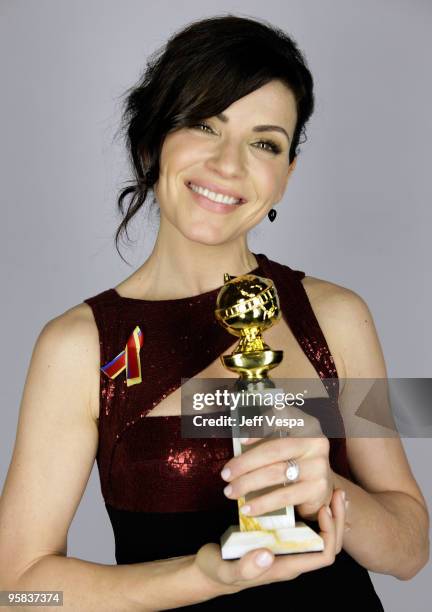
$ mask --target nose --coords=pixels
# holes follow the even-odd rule
[[[218,145],[211,156],[207,161],[207,167],[214,172],[225,177],[243,177],[245,172],[244,162],[241,148],[232,141],[219,142]]]

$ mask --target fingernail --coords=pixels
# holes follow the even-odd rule
[[[231,470],[228,468],[224,468],[221,473],[221,477],[225,480],[226,480],[230,477],[231,473]]]
[[[333,515],[330,507],[328,506],[326,506],[326,510],[330,517],[333,518]]]
[[[240,438],[241,445],[242,444],[244,444],[248,442],[249,438],[247,437],[245,438]]]
[[[250,513],[251,507],[250,509],[250,505],[245,505],[240,508],[240,512],[245,515]]]
[[[350,504],[349,500],[346,500],[345,503],[345,510],[346,512],[349,506],[349,502]]]
[[[342,498],[344,502],[346,498],[346,493],[343,489],[342,492]]]
[[[229,486],[225,487],[223,491],[225,495],[229,496],[232,492],[232,487],[231,485],[227,485]]]
[[[272,562],[273,558],[271,554],[268,552],[264,552],[259,554],[256,558],[256,564],[260,567],[265,567],[269,566]]]

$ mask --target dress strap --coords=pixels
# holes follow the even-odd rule
[[[279,297],[282,312],[294,336],[319,375],[320,379],[333,379],[331,380],[322,380],[330,396],[334,393],[337,399],[339,392],[339,384],[337,371],[328,344],[311,305],[309,298],[301,281],[305,276],[305,272],[298,270],[293,270],[288,266],[268,259],[264,254],[260,254],[259,258],[262,269],[268,276],[274,280]]]

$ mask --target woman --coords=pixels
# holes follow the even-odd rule
[[[356,293],[249,251],[246,234],[267,215],[274,221],[275,207],[282,198],[297,160],[299,139],[313,110],[313,81],[302,54],[287,35],[267,23],[226,15],[193,23],[171,38],[163,52],[152,59],[141,82],[128,95],[125,117],[129,150],[136,180],[118,198],[123,217],[116,240],[153,191],[160,213],[160,226],[154,249],[142,266],[122,283],[88,299],[46,324],[36,343],[22,400],[16,445],[0,506],[0,570],[2,589],[63,589],[66,609],[81,610],[240,609],[248,603],[273,603],[276,596],[309,609],[318,604],[335,606],[342,583],[349,581],[357,602],[369,611],[383,609],[368,575],[368,569],[409,580],[428,559],[428,516],[424,499],[412,475],[399,440],[392,438],[294,438],[264,441],[234,459],[231,439],[192,440],[180,437],[180,377],[227,377],[219,359],[237,344],[214,319],[215,300],[225,271],[235,276],[251,272],[274,279],[285,318],[266,332],[266,343],[290,356],[279,367],[277,377],[332,379],[329,405],[335,418],[341,418],[338,403],[346,391],[337,384],[340,378],[385,378],[385,365],[369,309]],[[293,503],[299,518],[319,529],[325,543],[324,552],[275,556],[262,547],[234,561],[222,561],[218,541],[225,527],[237,522],[236,498],[269,485],[281,485],[250,503],[251,517]],[[104,499],[114,529],[117,566],[107,566],[67,557],[67,532],[96,457]],[[285,487],[287,461],[295,456],[299,470],[299,481]],[[124,369],[126,353],[131,358],[136,348],[135,373]],[[124,212],[125,196],[132,197]]]

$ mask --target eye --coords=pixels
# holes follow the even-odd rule
[[[276,155],[281,152],[281,148],[278,144],[271,140],[261,140],[254,144],[261,144],[266,146],[264,147],[256,147],[261,149],[267,151]],[[205,122],[201,122],[201,123],[190,126],[194,129],[198,129],[200,131],[210,133],[214,133],[211,127]]]
[[[268,151],[274,154],[277,154],[281,152],[281,150],[280,146],[273,141],[271,140],[262,140],[255,144],[261,144],[265,145],[270,148],[257,147],[262,149],[263,150]]]
[[[211,128],[205,123],[198,123],[200,124],[193,125],[192,128],[194,128],[204,132],[208,130],[205,129],[200,129],[202,128],[206,128],[212,132]]]

